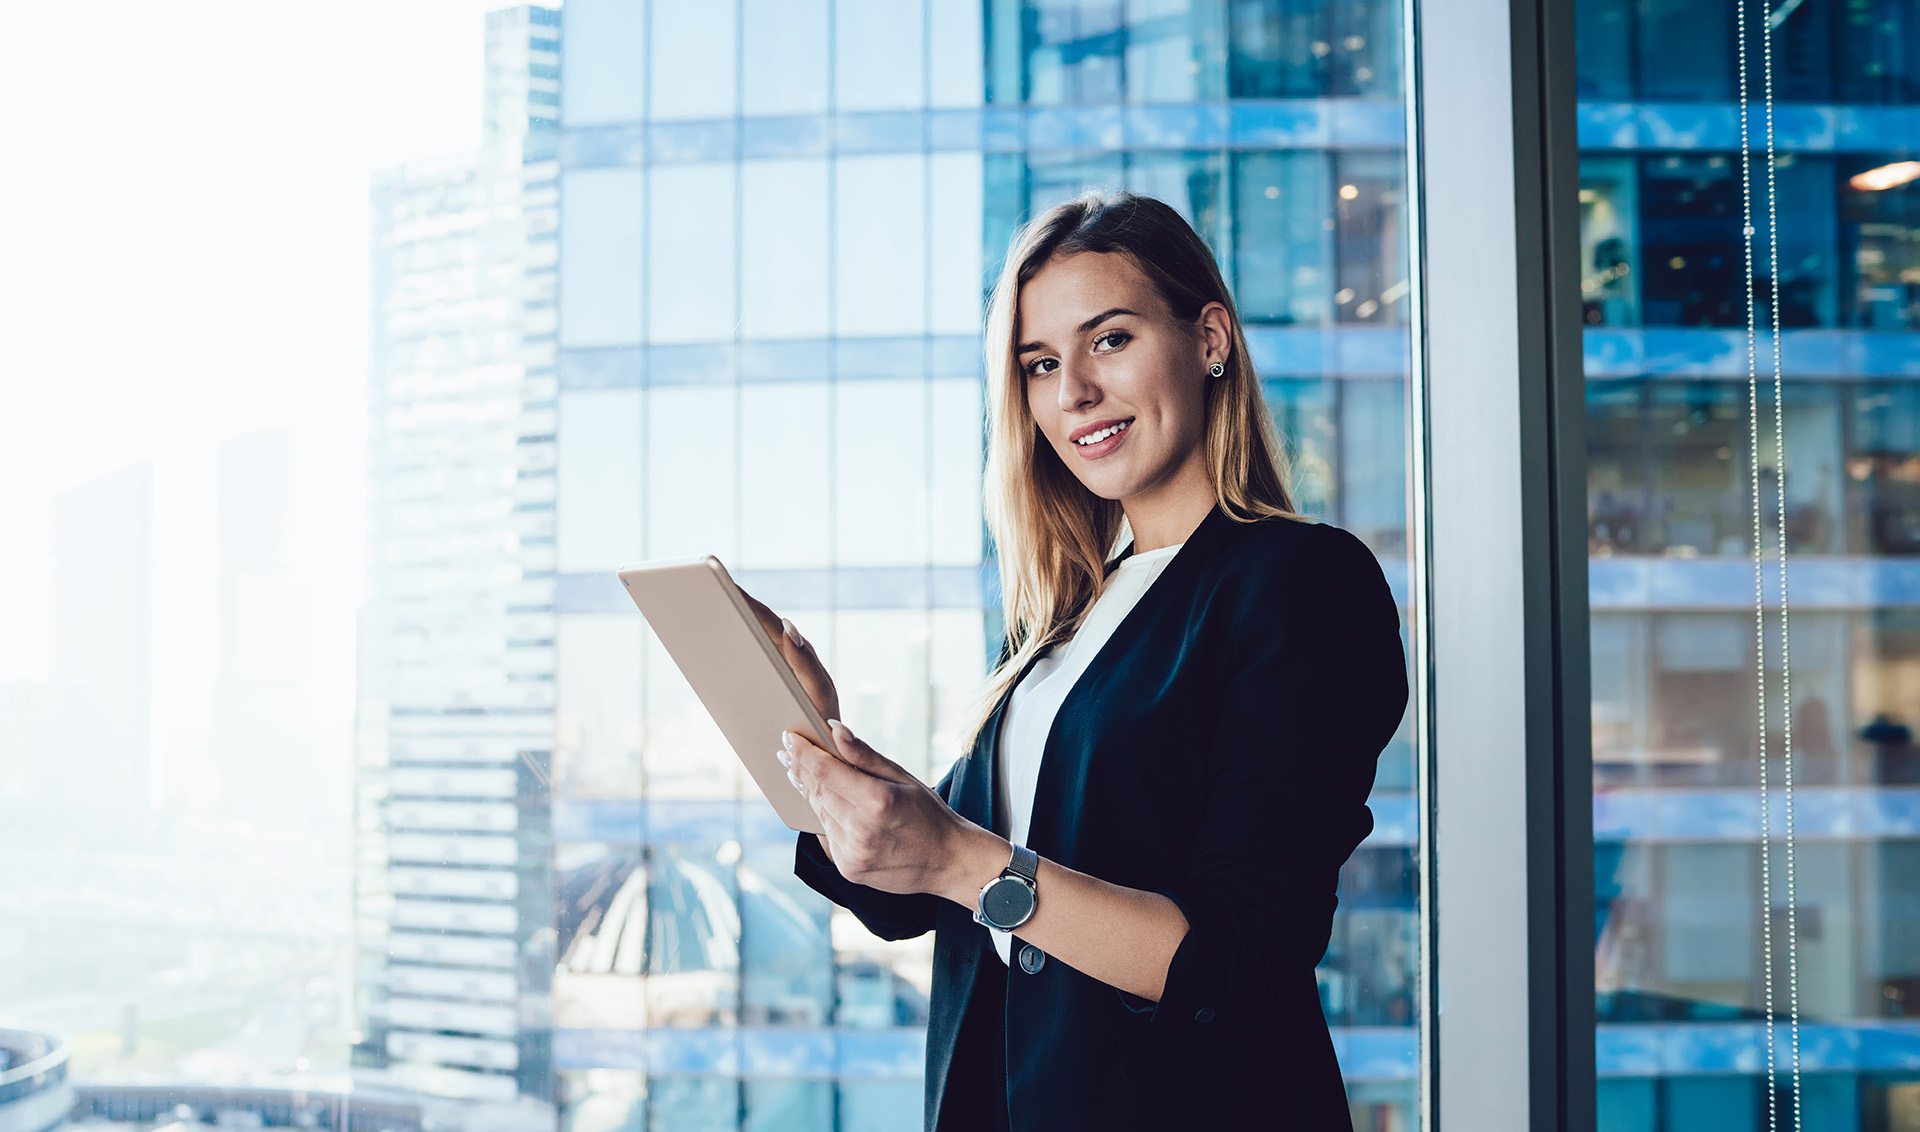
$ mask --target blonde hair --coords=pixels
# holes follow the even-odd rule
[[[1006,637],[1003,659],[991,673],[961,735],[961,752],[971,751],[998,702],[1032,657],[1073,635],[1105,585],[1107,560],[1117,552],[1125,517],[1121,502],[1096,496],[1079,481],[1041,437],[1028,407],[1025,377],[1015,355],[1019,289],[1053,258],[1087,251],[1126,254],[1152,282],[1176,319],[1195,323],[1207,302],[1222,303],[1230,316],[1232,345],[1222,378],[1206,378],[1206,460],[1217,504],[1234,521],[1251,522],[1277,517],[1299,519],[1287,487],[1285,456],[1253,367],[1234,302],[1209,248],[1175,210],[1158,199],[1126,192],[1091,191],[1055,206],[1017,229],[988,305],[985,339],[988,427],[983,493],[985,521],[998,552]]]

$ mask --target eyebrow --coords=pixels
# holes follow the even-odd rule
[[[1083,334],[1094,329],[1109,319],[1121,315],[1138,315],[1135,311],[1126,308],[1116,307],[1107,310],[1081,323],[1076,329],[1076,333]],[[1016,355],[1045,349],[1045,344],[1036,342],[1031,342],[1017,346]]]

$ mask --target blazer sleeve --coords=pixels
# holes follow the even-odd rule
[[[1271,573],[1230,604],[1235,615],[1217,716],[1199,727],[1203,807],[1193,854],[1180,873],[1182,884],[1162,892],[1180,907],[1190,927],[1170,963],[1163,992],[1157,1004],[1120,992],[1129,1009],[1150,1013],[1155,1026],[1184,1027],[1202,1020],[1257,1028],[1271,1021],[1326,951],[1341,867],[1373,825],[1367,805],[1378,755],[1397,729],[1409,697],[1397,606],[1373,553],[1347,530],[1315,523]]]
[[[846,880],[827,856],[817,834],[799,833],[797,839],[794,872],[801,880],[817,892],[852,912],[870,932],[882,939],[894,941],[917,937],[934,928],[936,911],[941,898],[928,893],[901,894],[888,892]],[[938,794],[951,804],[951,792],[959,762],[935,787]]]

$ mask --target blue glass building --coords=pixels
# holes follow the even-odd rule
[[[1167,199],[1211,242],[1236,287],[1272,404],[1292,442],[1304,505],[1364,535],[1404,586],[1406,302],[1404,136],[1397,4],[1286,11],[1278,5],[914,3],[862,0],[705,5],[577,0],[563,9],[569,50],[562,83],[558,456],[557,705],[553,827],[559,900],[554,1045],[563,1117],[575,1127],[895,1129],[918,1122],[930,940],[886,945],[792,879],[792,847],[612,578],[622,560],[717,552],[750,592],[793,618],[824,651],[862,735],[932,780],[958,756],[951,731],[1001,640],[996,576],[979,511],[984,410],[978,333],[984,292],[1017,223],[1088,185],[1125,186]],[[1405,1121],[1416,1095],[1414,813],[1410,748],[1400,740],[1381,762],[1377,833],[1354,859],[1322,990],[1363,1117]]]
[[[1920,410],[1920,186],[1899,173],[1920,134],[1920,8],[1886,0],[1816,0],[1779,6],[1772,43],[1778,265],[1766,245],[1770,229],[1765,152],[1752,157],[1762,407],[1757,454],[1749,438],[1739,97],[1741,54],[1731,0],[1580,0],[1578,11],[1582,245],[1588,412],[1601,1128],[1757,1127],[1763,1119],[1764,914],[1773,919],[1777,1009],[1786,1012],[1787,928],[1783,849],[1773,851],[1774,908],[1761,909],[1750,489],[1755,466],[1765,496],[1777,490],[1767,330],[1777,300],[1785,404],[1786,536],[1791,552],[1793,734],[1799,842],[1795,901],[1806,1127],[1897,1128],[1920,1096],[1920,767],[1912,741],[1920,694],[1914,678],[1920,594],[1914,569]],[[1766,44],[1750,33],[1746,54],[1752,146],[1765,150]],[[1778,807],[1785,720],[1771,719],[1766,740]],[[1767,657],[1769,681],[1781,678],[1777,647]],[[1761,536],[1770,551],[1780,531],[1770,519]]]
[[[1407,183],[1401,5],[1313,0],[744,0],[718,5],[572,0],[555,152],[560,172],[553,825],[557,918],[553,1053],[563,1120],[575,1128],[885,1128],[917,1121],[928,944],[883,945],[790,878],[790,845],[611,578],[621,561],[712,551],[821,646],[863,735],[932,779],[956,756],[950,728],[1000,643],[995,569],[980,521],[980,300],[1015,225],[1087,185],[1124,186],[1168,199],[1208,238],[1232,283],[1305,508],[1363,536],[1406,593]],[[1589,402],[1600,1127],[1624,1129],[1750,1127],[1764,1096],[1755,1069],[1761,999],[1750,547],[1734,14],[1729,0],[1579,0],[1582,239]],[[1894,0],[1809,0],[1786,7],[1775,39],[1780,261],[1761,272],[1785,330],[1788,537],[1794,549],[1794,730],[1800,806],[1798,920],[1809,1127],[1882,1127],[1920,1092],[1920,752],[1920,576],[1905,561],[1920,550],[1920,338],[1920,188],[1854,180],[1911,158],[1920,75],[1920,11]],[[1378,828],[1347,869],[1322,996],[1362,1129],[1410,1128],[1418,1114],[1419,832],[1411,747],[1403,734],[1382,758],[1373,804]],[[1754,460],[1770,486],[1777,458],[1766,440]]]

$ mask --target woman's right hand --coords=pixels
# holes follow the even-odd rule
[[[742,589],[743,594],[763,628],[774,641],[824,720],[840,719],[840,703],[835,685],[811,644],[803,638],[797,641],[785,632],[780,616]],[[818,736],[824,748],[832,750],[833,736]]]

